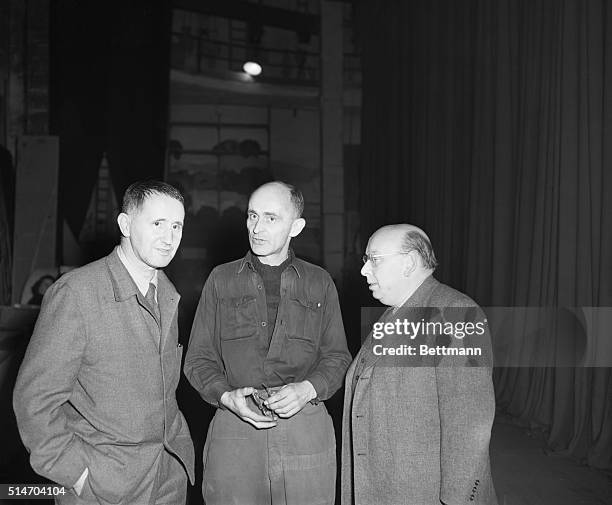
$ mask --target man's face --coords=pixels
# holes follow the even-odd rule
[[[133,209],[128,213],[127,235],[136,259],[148,267],[157,268],[163,268],[167,266],[175,255],[181,240],[184,218],[184,207],[178,200],[163,194],[154,194],[145,200],[140,209]]]
[[[295,210],[291,202],[289,190],[280,185],[270,184],[262,187],[255,191],[249,201],[247,216],[247,226],[251,250],[263,263],[271,265],[278,265],[286,259],[291,238],[298,235],[304,225],[304,220],[295,218]]]
[[[361,270],[361,274],[366,278],[373,297],[377,299],[382,303],[389,306],[397,306],[403,302],[407,290],[406,279],[404,274],[406,255],[400,254],[394,254],[399,252],[401,247],[401,234],[380,231],[373,234],[368,243],[366,253],[371,259],[366,262]]]

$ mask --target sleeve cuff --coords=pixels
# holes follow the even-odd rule
[[[318,375],[313,375],[306,378],[312,385],[315,389],[316,395],[315,399],[322,400],[327,399],[328,385],[326,380],[322,376]]]
[[[219,408],[223,408],[220,402],[220,399],[223,394],[232,390],[231,386],[225,382],[219,382],[212,385],[209,390],[209,396],[211,400],[210,403],[214,406]]]

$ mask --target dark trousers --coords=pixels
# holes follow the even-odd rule
[[[210,425],[204,451],[203,497],[206,505],[334,505],[336,469],[335,438],[332,420],[323,404],[315,405],[307,404],[302,411],[289,419],[280,419],[274,428],[258,430],[227,410],[218,410]]]

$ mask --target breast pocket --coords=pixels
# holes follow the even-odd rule
[[[256,335],[258,319],[257,315],[256,298],[251,296],[243,296],[241,297],[232,297],[221,300],[221,340],[225,341],[246,338]]]
[[[289,299],[289,316],[287,326],[287,337],[290,339],[302,340],[315,346],[318,342],[320,331],[322,312],[322,305],[319,301],[300,298]]]

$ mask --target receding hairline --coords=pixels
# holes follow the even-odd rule
[[[164,196],[176,200],[184,207],[184,197],[178,189],[170,184],[163,181],[155,180],[146,180],[144,181],[137,181],[132,184],[125,190],[122,201],[121,212],[126,213],[135,211],[139,211],[147,200],[154,196]]]
[[[301,218],[304,210],[304,199],[300,190],[296,187],[283,181],[272,181],[263,184],[254,190],[249,197],[249,200],[248,204],[250,209],[250,203],[253,197],[261,190],[273,188],[285,190],[289,204],[293,209],[295,214],[295,218]]]
[[[396,242],[392,245],[398,248],[398,250],[407,252],[413,250],[417,252],[421,260],[422,265],[428,269],[435,270],[438,264],[432,244],[428,236],[423,230],[416,226],[408,224],[395,224],[383,226],[374,232],[368,241],[368,247],[371,251],[371,247],[373,239],[382,240],[387,246],[389,241]],[[379,251],[375,247],[373,251]]]
[[[379,234],[383,235],[388,234],[393,236],[397,236],[400,240],[408,233],[412,232],[416,232],[429,242],[431,243],[430,239],[424,231],[420,228],[414,225],[409,224],[405,223],[399,223],[397,224],[385,225],[376,230],[372,235],[370,239]]]

